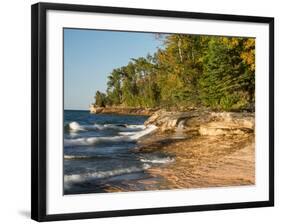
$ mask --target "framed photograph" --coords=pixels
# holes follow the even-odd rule
[[[32,4],[32,202],[31,215],[33,220],[44,221],[199,211],[274,206],[274,19],[267,17],[216,14],[174,11],[44,3]]]

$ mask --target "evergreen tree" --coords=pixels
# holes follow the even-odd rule
[[[203,73],[200,79],[200,90],[202,103],[207,106],[209,106],[214,109],[221,109],[225,110],[236,109],[242,109],[247,107],[250,99],[247,98],[247,94],[245,91],[248,85],[252,85],[249,82],[249,73],[240,55],[242,49],[241,41],[237,38],[232,42],[226,38],[222,38],[214,37],[209,43],[209,47],[207,53],[203,59]]]
[[[107,103],[106,96],[107,95],[99,91],[97,91],[95,95],[95,106],[101,107],[105,107]]]
[[[169,35],[160,35],[163,42],[163,48],[159,49],[154,55],[148,55],[145,57],[134,58],[129,61],[127,65],[114,69],[108,77],[107,90],[106,95],[96,92],[96,104],[101,105],[107,105],[133,107],[146,107],[186,108],[192,106],[200,107],[202,106],[220,110],[234,110],[249,109],[254,105],[255,79],[255,38],[222,37],[179,34],[171,34]]]

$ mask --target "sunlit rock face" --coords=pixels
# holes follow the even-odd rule
[[[145,125],[153,124],[160,128],[158,129],[163,132],[171,131],[175,131],[179,128],[186,131],[197,131],[201,135],[208,135],[212,136],[221,135],[238,135],[253,132],[255,127],[255,123],[254,114],[246,112],[242,113],[230,112],[201,112],[197,111],[181,112],[170,112],[163,110],[159,110],[152,115],[145,123]]]
[[[132,115],[138,115],[149,116],[153,114],[158,109],[146,108],[134,108],[118,106],[112,107],[98,107],[94,105],[90,105],[90,107],[89,109],[91,114],[113,114]]]

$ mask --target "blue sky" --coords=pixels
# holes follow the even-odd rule
[[[88,109],[89,105],[93,100],[94,95],[97,90],[105,92],[108,74],[115,68],[127,65],[131,58],[135,58],[148,55],[148,53],[152,54],[161,46],[161,42],[155,38],[154,34],[147,33],[127,32],[106,31],[79,29],[64,29],[64,109]]]

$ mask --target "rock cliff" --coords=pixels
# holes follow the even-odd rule
[[[210,136],[235,134],[236,135],[252,132],[254,132],[255,122],[254,113],[242,112],[216,112],[200,111],[176,112],[170,112],[163,110],[159,110],[154,113],[145,123],[145,125],[153,124],[157,126],[161,132],[174,131],[179,127],[183,130],[187,132],[191,131],[195,131],[202,135],[210,135]]]
[[[153,114],[158,109],[144,108],[139,108],[121,107],[96,107],[92,105],[90,107],[90,113],[97,114],[116,114],[133,115],[140,115],[149,116]]]

